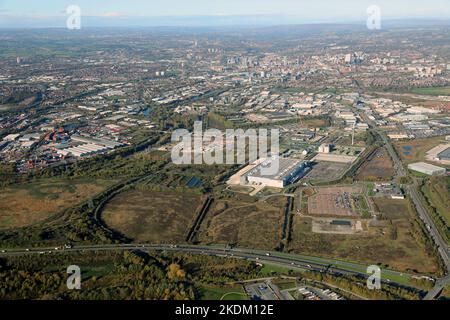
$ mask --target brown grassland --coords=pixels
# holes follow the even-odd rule
[[[108,226],[126,236],[138,242],[159,243],[177,243],[184,242],[190,227],[192,226],[196,216],[206,197],[200,195],[187,193],[144,191],[133,190],[121,193],[115,197],[106,205],[102,214],[102,218]]]
[[[433,148],[440,144],[445,142],[443,137],[433,137],[431,138],[422,139],[418,139],[403,141],[398,141],[393,144],[396,151],[399,156],[404,163],[408,164],[420,161],[424,161],[426,153]],[[404,148],[404,147],[409,148],[410,146],[410,150]]]
[[[359,180],[373,181],[380,180],[382,181],[390,179],[395,173],[394,169],[393,164],[385,148],[380,148],[375,151],[369,159],[361,166],[356,175],[356,179]]]
[[[216,201],[210,209],[202,225],[199,236],[199,240],[203,243],[234,244],[240,247],[266,249],[273,250],[278,246],[281,240],[281,232],[283,221],[283,207],[286,202],[286,198],[281,196],[272,198],[266,202],[253,202],[220,200]]]
[[[363,263],[386,265],[390,268],[402,271],[415,271],[423,273],[432,273],[437,271],[437,267],[434,261],[426,251],[425,246],[414,237],[412,231],[415,227],[411,221],[413,216],[408,200],[393,200],[385,198],[379,198],[375,200],[376,207],[383,213],[384,219],[376,223],[368,222],[364,226],[365,233],[351,235],[327,234],[312,233],[312,222],[311,218],[296,215],[293,224],[293,236],[289,246],[290,252],[341,259]]]
[[[29,226],[42,221],[63,210],[85,201],[106,189],[114,181],[98,180],[89,180],[45,179],[38,182],[17,185],[1,190],[0,195],[0,229],[23,227]]]

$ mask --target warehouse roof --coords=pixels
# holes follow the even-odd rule
[[[441,171],[446,169],[444,168],[426,163],[424,162],[418,162],[416,163],[410,164],[409,163],[408,168],[415,170],[420,170],[429,172],[434,171]]]
[[[450,147],[448,147],[448,148],[438,154],[438,158],[442,160],[450,160]]]
[[[286,177],[293,173],[302,165],[303,161],[295,159],[279,158],[278,157],[279,163],[278,171],[275,173],[270,175],[261,173],[261,168],[269,168],[273,165],[272,163],[273,159],[268,159],[263,162],[248,172],[248,176],[255,177],[263,177],[269,179],[281,180]]]

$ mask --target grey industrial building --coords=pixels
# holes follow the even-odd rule
[[[450,148],[447,148],[447,149],[441,152],[437,155],[437,157],[439,160],[450,161]]]

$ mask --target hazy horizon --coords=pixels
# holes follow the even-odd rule
[[[100,17],[82,16],[82,29],[101,28],[128,28],[132,29],[141,28],[222,28],[271,27],[321,25],[345,25],[366,27],[366,20],[301,21],[293,19],[281,19],[277,17],[269,16],[227,16],[223,17],[211,16],[160,17],[142,17],[139,19],[134,18],[132,19],[122,18],[118,21],[111,21]],[[431,18],[402,18],[384,19],[382,22],[385,27],[421,26],[450,25],[450,19],[438,18],[429,17]],[[13,23],[6,23],[6,21],[0,21],[0,29],[67,29],[66,24],[66,18],[62,17],[58,17],[57,19],[41,21],[28,25]]]
[[[381,9],[381,19],[386,20],[427,20],[450,21],[450,5],[447,0],[431,0],[426,2],[418,0],[396,0],[392,1],[384,0],[375,1],[369,0],[346,0],[342,1],[324,0],[307,1],[301,0],[244,0],[218,0],[214,1],[202,0],[182,1],[178,0],[156,1],[130,0],[107,3],[99,0],[80,0],[76,1],[68,0],[44,0],[37,2],[32,2],[21,0],[0,0],[0,27],[23,28],[65,27],[68,16],[65,9],[71,5],[77,5],[81,10],[81,17],[82,27],[109,27],[116,26],[120,27],[173,26],[200,26],[279,25],[333,23],[365,23],[368,17],[367,8],[375,4]]]

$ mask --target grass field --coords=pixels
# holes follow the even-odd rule
[[[430,95],[434,96],[445,95],[450,95],[450,87],[426,87],[422,88],[414,88],[409,91],[412,93],[423,95]]]
[[[389,219],[408,218],[409,210],[406,200],[397,199],[383,198],[378,197],[373,199],[373,201],[375,206],[375,210],[383,215],[384,218]]]
[[[15,108],[18,108],[18,105],[10,104],[0,104],[0,111],[6,111],[11,110]]]
[[[102,218],[106,223],[110,227],[135,241],[141,242],[162,243],[175,243],[184,242],[188,231],[192,225],[197,214],[204,201],[204,197],[196,194],[169,192],[139,191],[135,190],[122,193],[113,198],[106,206],[102,214]]]
[[[425,184],[422,190],[430,203],[435,208],[437,213],[445,220],[448,229],[450,226],[450,177],[446,177],[431,177]]]
[[[411,232],[414,225],[410,222],[412,215],[405,199],[401,205],[397,200],[391,203],[389,199],[383,199],[380,204],[380,200],[375,204],[385,212],[386,217],[392,217],[375,224],[367,222],[367,231],[361,234],[354,235],[320,234],[311,232],[312,222],[311,218],[295,216],[293,227],[293,238],[289,246],[291,252],[346,260],[370,264],[382,264],[392,269],[403,271],[410,271],[415,270],[422,273],[432,273],[437,271],[437,267],[426,251],[423,245],[417,242]],[[403,214],[397,214],[397,210]]]
[[[293,269],[291,269],[284,267],[279,266],[266,263],[264,263],[262,268],[261,271],[261,275],[264,276],[284,275],[290,274],[288,273],[291,271],[293,271]]]
[[[240,193],[244,193],[247,194],[254,190],[254,188],[253,187],[237,185],[230,185],[228,188],[229,191]]]
[[[447,297],[445,298],[450,299],[450,284],[449,284],[445,286],[443,290],[441,296],[443,297]]]
[[[282,209],[286,201],[284,197],[274,197],[267,203],[254,203],[242,201],[235,201],[222,200],[216,201],[210,209],[202,225],[199,236],[199,240],[203,243],[236,244],[241,247],[267,249],[274,249],[279,245],[281,238],[281,230],[284,219]]]
[[[46,179],[38,182],[18,185],[1,190],[0,195],[0,229],[12,228],[29,226],[42,221],[59,212],[87,200],[93,196],[101,192],[113,183],[113,181],[99,180],[83,180],[79,179],[75,180],[59,179]]]
[[[241,285],[217,286],[204,285],[199,288],[200,298],[202,300],[216,300],[214,301],[223,300],[248,300],[248,297],[245,291]]]
[[[272,281],[280,290],[284,290],[296,288],[297,286],[297,285],[296,281],[292,280],[284,279],[276,279]]]
[[[397,153],[403,162],[407,164],[425,160],[425,156],[428,151],[445,141],[442,137],[434,137],[430,138],[394,142],[393,144],[395,148]]]
[[[384,181],[390,179],[395,173],[394,169],[393,164],[385,148],[380,148],[372,154],[372,156],[361,166],[356,175],[356,179],[359,180],[375,181],[379,180]]]

